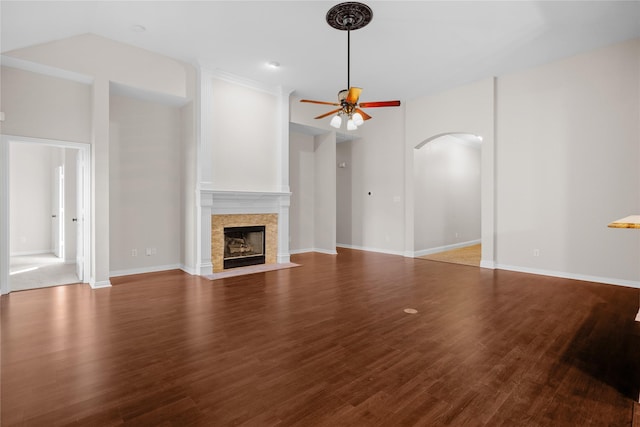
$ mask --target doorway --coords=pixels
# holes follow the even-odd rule
[[[2,265],[1,286],[2,293],[74,283],[88,283],[89,238],[89,164],[90,144],[3,135],[2,140],[2,186],[4,190],[2,198],[2,243],[0,261]]]
[[[415,222],[414,230],[415,234],[414,240],[417,248],[416,257],[436,261],[476,266],[481,265],[481,154],[482,138],[476,135],[463,133],[450,133],[435,136],[424,141],[415,147],[414,156]]]

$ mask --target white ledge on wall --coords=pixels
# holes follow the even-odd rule
[[[209,190],[204,187],[201,191],[203,202],[206,198],[210,204],[211,210],[211,214],[223,214],[278,213],[281,207],[290,205],[291,192],[261,192],[239,191],[231,191]]]

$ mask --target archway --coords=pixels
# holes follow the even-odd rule
[[[474,134],[461,132],[452,132],[433,136],[416,145],[413,158],[414,184],[414,231],[415,257],[478,266],[481,262],[482,218],[481,175],[481,157],[482,137]]]

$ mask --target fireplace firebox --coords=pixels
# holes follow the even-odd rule
[[[246,226],[242,227],[224,227],[224,249],[223,268],[227,269],[252,265],[265,264],[265,226]]]

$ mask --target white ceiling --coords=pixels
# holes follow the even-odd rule
[[[325,21],[326,11],[339,2],[315,1],[45,1],[4,1],[0,1],[2,53],[29,46],[84,33],[92,33],[159,53],[190,63],[201,65],[272,85],[282,85],[294,89],[296,96],[333,101],[338,91],[346,86],[347,33],[332,28]],[[367,1],[373,12],[373,19],[369,26],[351,33],[351,85],[365,88],[360,101],[405,100],[428,94],[487,77],[500,75],[596,48],[640,36],[640,1]],[[276,60],[282,66],[277,70],[269,70],[265,63]],[[143,25],[147,31],[132,31],[134,25]]]

